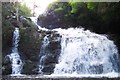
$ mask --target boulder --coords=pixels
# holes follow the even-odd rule
[[[32,61],[37,61],[40,59],[38,57],[40,49],[41,37],[41,35],[39,38],[39,34],[35,28],[30,28],[32,27],[28,28],[24,28],[20,29],[20,35],[19,50],[20,52],[24,54],[21,55],[25,56],[26,59],[30,59]]]

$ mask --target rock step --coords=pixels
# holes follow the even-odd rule
[[[120,80],[120,77],[116,78],[109,78],[105,77],[99,78],[92,78],[88,77],[86,78],[87,77],[82,78],[70,77],[57,77],[43,76],[21,76],[23,77],[19,76],[21,77],[17,76],[18,77],[12,76],[2,76],[2,80]]]

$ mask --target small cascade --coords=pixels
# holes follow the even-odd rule
[[[49,43],[49,39],[48,36],[50,35],[46,35],[43,40],[42,43],[42,45],[40,51],[40,56],[39,69],[39,73],[43,74],[41,73],[43,73],[42,70],[44,67],[44,63],[45,59],[47,56],[46,57],[47,53],[49,53],[47,49],[47,47]]]
[[[75,75],[79,75],[77,76],[83,75],[87,76],[88,75],[97,76],[95,75],[100,76],[106,75],[108,76],[112,74],[117,73],[119,72],[118,68],[118,51],[116,46],[113,41],[108,39],[106,35],[102,35],[91,32],[88,30],[85,31],[83,28],[78,28],[60,29],[61,28],[57,29],[49,30],[45,28],[41,28],[41,27],[37,25],[37,19],[36,17],[31,17],[31,19],[38,27],[39,30],[47,31],[51,31],[51,32],[47,32],[49,33],[49,35],[47,34],[43,39],[40,49],[40,53],[39,57],[40,59],[38,67],[39,69],[38,73],[41,74],[45,74],[48,72],[52,73],[53,77],[55,75],[67,75],[67,74],[72,76]],[[57,34],[61,35],[56,37],[51,37],[51,33]],[[59,37],[61,43],[58,42],[52,39]],[[16,60],[20,60],[21,65],[22,63],[23,62],[19,58]],[[19,67],[15,67],[17,68],[21,67],[20,65]],[[54,69],[53,73],[52,70],[52,69]],[[57,44],[55,47],[55,43]],[[55,50],[57,51],[53,51],[53,49]],[[16,56],[18,57],[20,56],[19,55]],[[60,46],[60,47],[57,46],[61,45]],[[59,50],[60,48],[61,50],[61,51]],[[16,53],[17,55],[18,53],[18,52]],[[57,61],[58,58],[58,63]],[[58,48],[58,52],[57,50]],[[51,42],[52,41],[54,42]],[[50,70],[52,71],[49,71]],[[116,75],[118,74],[115,74]]]
[[[10,59],[12,63],[12,74],[15,74],[16,75],[21,73],[22,67],[23,64],[21,59],[20,58],[19,51],[18,53],[18,49],[19,43],[18,45],[19,41],[19,28],[15,28],[15,31],[13,33],[13,42],[12,53],[9,55],[7,55]]]
[[[70,28],[68,29],[55,29],[61,36],[62,34],[61,45],[61,53],[60,55],[58,64],[56,64],[53,75],[54,74],[56,75],[73,74],[77,75],[98,74],[102,74],[113,73],[118,71],[117,61],[116,61],[118,54],[117,48],[116,47],[113,41],[109,40],[105,35],[100,35],[90,32],[89,30],[85,31],[82,29],[77,29],[79,28],[73,29],[75,28]]]
[[[38,28],[39,30],[48,31],[48,29],[46,28],[44,28],[38,25],[37,22],[37,17],[29,17]]]

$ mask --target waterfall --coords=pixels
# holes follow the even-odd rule
[[[76,74],[80,75],[87,74],[93,75],[91,74],[104,74],[116,72],[118,71],[118,68],[116,60],[118,55],[118,52],[116,47],[113,41],[109,40],[106,35],[101,35],[93,33],[88,30],[84,31],[84,29],[80,29],[76,28],[77,29],[71,28],[68,29],[55,29],[61,36],[62,34],[61,45],[61,53],[59,57],[59,61],[58,64],[56,64],[53,75],[54,74],[58,75],[57,74],[61,75],[68,74]]]
[[[40,51],[40,56],[39,69],[39,73],[43,74],[41,73],[43,73],[42,70],[44,68],[44,64],[45,58],[48,56],[46,55],[50,52],[47,50],[47,47],[49,43],[49,37],[48,39],[49,35],[46,35],[43,40],[42,43],[42,45]]]
[[[58,59],[58,64],[55,65],[54,71],[52,75],[64,75],[68,74],[73,75],[86,75],[84,76],[91,75],[100,75],[102,76],[106,74],[108,76],[110,72],[111,74],[109,75],[114,75],[113,73],[117,73],[119,72],[118,69],[118,53],[117,48],[113,41],[108,39],[106,35],[102,35],[91,32],[88,30],[85,31],[83,28],[76,28],[62,29],[58,28],[60,29],[54,29],[51,31],[56,31],[62,36],[61,39],[61,52]],[[48,36],[49,35],[45,36],[43,42],[42,40],[42,45],[40,51],[40,56],[39,69],[39,73],[42,73],[42,71],[44,67],[45,59],[47,58],[47,54],[49,54],[49,50],[47,48],[50,42]],[[36,18],[31,18],[32,20],[38,27],[41,30],[48,31],[48,29],[42,28],[41,27],[37,25],[36,21]],[[118,74],[114,74],[116,75]]]
[[[46,28],[44,28],[38,25],[37,22],[37,18],[39,17],[29,17],[32,21],[38,28],[39,30],[48,31],[48,29]]]
[[[23,65],[21,60],[20,57],[18,50],[19,43],[18,45],[19,41],[19,28],[15,28],[14,32],[13,33],[13,42],[12,53],[9,55],[7,55],[10,59],[12,63],[12,74],[16,74],[14,75],[20,74],[22,69],[22,65]]]

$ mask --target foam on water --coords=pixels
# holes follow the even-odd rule
[[[49,35],[46,35],[43,40],[42,43],[42,45],[40,51],[40,62],[38,66],[39,66],[39,73],[43,74],[41,73],[43,73],[42,70],[44,68],[43,64],[44,66],[44,61],[46,57],[46,56],[48,53],[46,48],[50,42],[48,36]]]
[[[61,53],[59,58],[59,62],[60,63],[56,64],[53,75],[70,75],[75,74],[80,76],[84,75],[85,76],[90,75],[101,76],[106,75],[110,73],[115,73],[118,71],[118,68],[116,60],[118,55],[118,52],[116,47],[113,41],[109,40],[105,35],[101,35],[90,32],[89,30],[85,31],[82,29],[78,28],[74,29],[75,28],[71,28],[67,29],[53,29],[59,32],[58,33],[62,35],[61,44]],[[112,75],[116,76],[114,74]]]
[[[36,24],[39,30],[48,31],[48,29],[42,27],[37,24],[37,17],[30,17],[30,18],[35,24],[35,26]]]
[[[15,28],[15,30],[13,34],[13,42],[12,53],[9,55],[7,55],[10,59],[12,63],[12,75],[20,75],[21,71],[23,66],[22,61],[20,58],[20,56],[18,51],[18,47],[19,43],[18,45],[19,41],[19,28]]]
[[[60,29],[53,29],[53,31],[56,31],[62,36],[61,41],[61,55],[60,53],[58,64],[56,64],[54,71],[54,73],[50,75],[42,75],[45,77],[70,77],[68,78],[73,77],[109,77],[120,77],[118,71],[117,58],[118,60],[118,53],[117,48],[113,41],[109,40],[106,35],[101,35],[91,32],[88,30],[84,31],[84,29],[80,28],[76,28],[62,29],[58,28]],[[39,29],[39,30],[43,30],[47,31],[49,30],[45,28],[41,28],[41,27],[37,25]],[[33,21],[37,24],[37,23],[34,19]],[[42,57],[41,58],[42,60]]]

